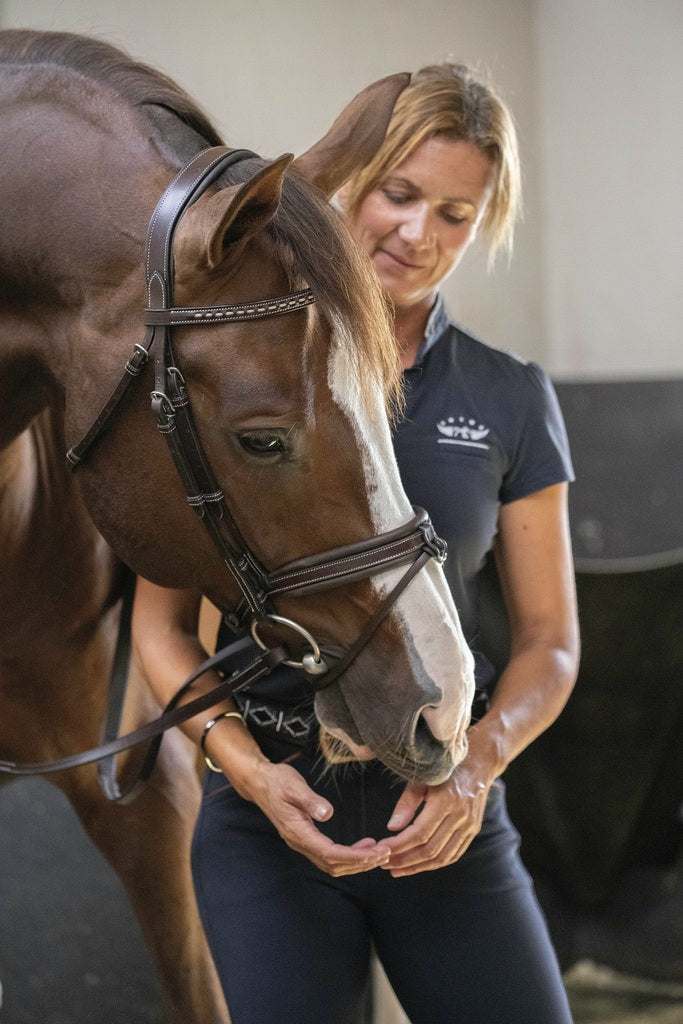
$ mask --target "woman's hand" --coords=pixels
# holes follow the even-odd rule
[[[333,807],[313,791],[298,772],[289,763],[273,764],[264,756],[243,722],[232,716],[223,717],[220,711],[235,711],[234,705],[229,700],[190,720],[182,727],[186,734],[199,746],[207,721],[217,719],[205,741],[212,762],[219,766],[240,795],[256,803],[270,820],[286,843],[328,874],[336,876],[366,871],[387,862],[390,851],[370,838],[364,838],[349,847],[336,844],[320,832],[314,821],[327,821],[333,814]],[[201,597],[198,592],[167,589],[139,579],[134,610],[134,638],[137,656],[153,691],[163,707],[206,655],[197,638],[198,618]],[[221,681],[217,674],[210,671],[194,684],[190,698],[207,691]]]
[[[398,835],[382,840],[382,845],[391,849],[391,859],[386,866],[393,877],[401,877],[446,866],[459,859],[481,829],[486,801],[491,782],[483,781],[481,774],[463,762],[445,782],[436,786],[408,783],[397,803],[388,825],[391,830],[400,831]]]
[[[259,763],[258,771],[251,774],[247,792],[238,787],[239,794],[255,802],[272,823],[286,844],[303,855],[324,872],[335,877],[367,871],[387,863],[390,853],[384,842],[378,843],[372,838],[363,838],[349,847],[337,844],[321,833],[314,823],[329,820],[333,813],[333,806],[315,793],[291,764],[265,761]]]
[[[578,626],[567,509],[567,484],[557,484],[501,507],[495,551],[498,570],[511,628],[511,657],[495,688],[488,712],[468,732],[469,747],[467,757],[444,784],[432,787],[407,784],[387,827],[401,833],[381,842],[393,852],[388,868],[396,877],[445,866],[460,858],[480,830],[488,791],[512,760],[557,718],[571,691],[578,667]]]

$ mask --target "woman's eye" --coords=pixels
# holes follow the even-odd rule
[[[238,440],[243,449],[252,455],[261,456],[275,456],[287,454],[289,450],[284,437],[280,434],[267,431],[252,431],[238,435]]]
[[[444,212],[442,215],[444,220],[448,223],[454,225],[460,225],[466,222],[466,217],[455,214]]]
[[[464,224],[467,219],[466,215],[459,213],[452,213],[448,210],[444,210],[441,214],[446,223],[453,224]]]
[[[390,202],[397,205],[402,205],[407,203],[410,201],[411,197],[407,194],[384,189],[383,193],[386,199]]]

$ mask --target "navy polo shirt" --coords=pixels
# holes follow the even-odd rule
[[[437,298],[415,365],[404,372],[406,391],[406,413],[394,430],[394,446],[404,488],[412,504],[427,509],[437,532],[448,543],[448,556],[444,569],[467,639],[475,650],[479,632],[477,580],[495,536],[500,505],[516,500],[554,484],[574,478],[565,427],[552,384],[539,366],[485,344],[448,319],[442,299]],[[484,659],[477,657],[477,686],[489,684],[494,673]]]

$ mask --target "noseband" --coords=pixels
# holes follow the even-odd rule
[[[250,550],[232,516],[203,449],[191,410],[185,381],[172,353],[171,328],[178,325],[194,326],[244,322],[279,316],[299,310],[315,301],[309,287],[285,296],[240,304],[199,307],[174,307],[173,302],[173,235],[182,215],[229,166],[256,155],[248,151],[215,147],[200,152],[177,175],[160,199],[149,225],[145,256],[148,302],[145,318],[146,332],[143,344],[136,344],[121,381],[86,435],[66,453],[69,467],[77,468],[154,350],[155,383],[151,398],[158,427],[166,440],[187,494],[187,501],[203,521],[223,561],[240,588],[243,598],[232,624],[239,625],[251,616],[254,623],[279,622],[273,611],[273,599],[283,595],[298,596],[367,577],[405,565],[411,566],[378,608],[358,640],[330,672],[316,645],[312,657],[304,658],[300,666],[312,676],[319,688],[338,677],[389,611],[408,582],[431,557],[442,563],[446,555],[446,544],[438,538],[425,511],[415,508],[415,516],[404,526],[371,539],[301,559],[269,573]],[[302,628],[290,623],[295,632],[310,637]],[[255,627],[253,636],[261,643]]]

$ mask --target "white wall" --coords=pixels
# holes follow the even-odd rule
[[[446,289],[452,314],[492,343],[540,360],[550,371],[563,376],[683,375],[681,258],[683,217],[683,0],[289,0],[164,0],[0,0],[0,25],[76,30],[101,35],[171,74],[205,106],[233,145],[252,147],[267,157],[285,151],[301,152],[319,136],[354,93],[376,77],[450,57],[488,67],[514,111],[521,137],[525,177],[525,218],[519,228],[512,267],[501,262],[492,275],[486,275],[484,253],[472,250]]]
[[[540,164],[544,312],[549,336],[546,363],[560,373],[595,377],[621,375],[640,377],[683,375],[683,3],[679,0],[542,0],[537,5],[536,41],[538,56],[538,132]]]

